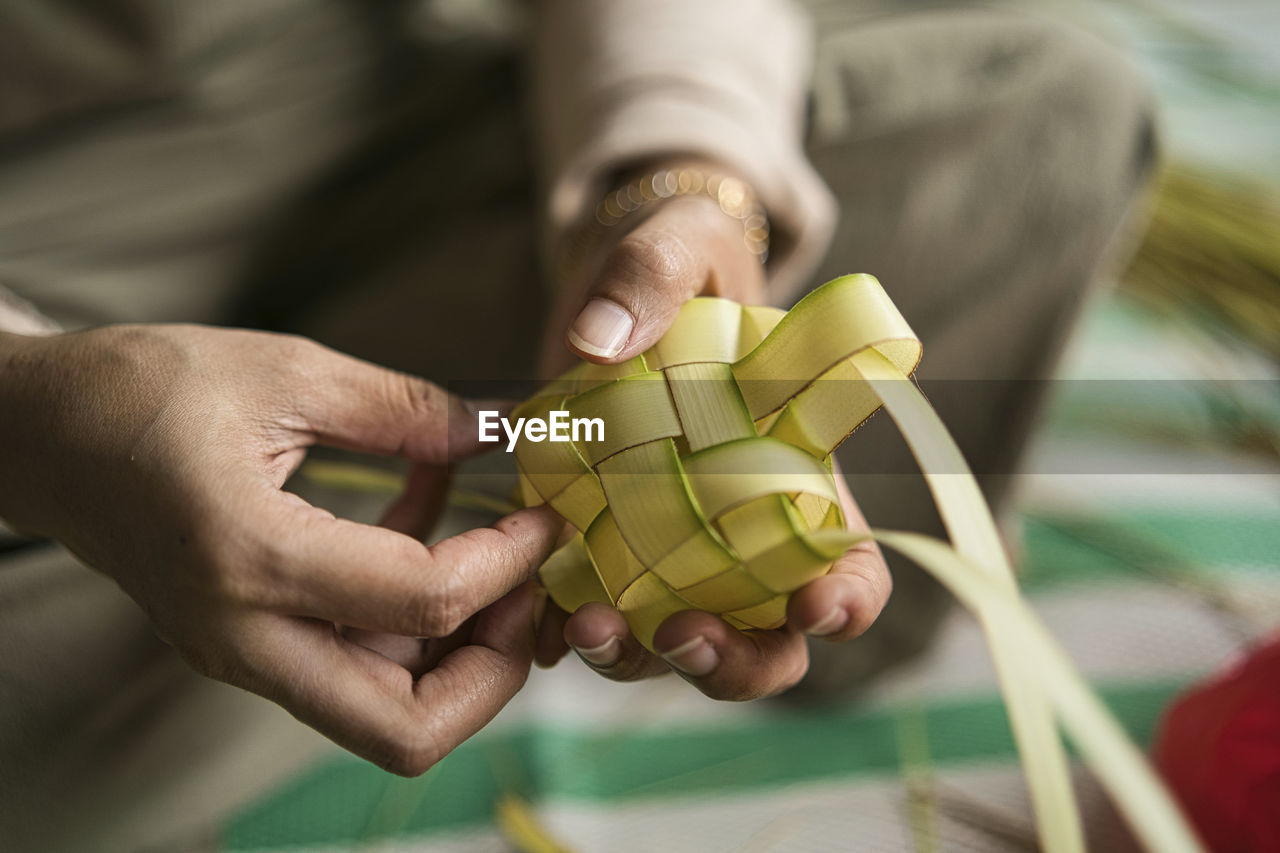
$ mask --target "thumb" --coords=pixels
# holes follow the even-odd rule
[[[581,309],[565,334],[569,348],[582,357],[598,363],[617,363],[633,357],[652,347],[671,326],[683,303],[700,294],[724,295],[745,302],[758,302],[763,294],[763,272],[757,258],[750,253],[743,238],[741,223],[723,213],[710,198],[684,197],[669,200],[611,247]]]
[[[314,344],[313,363],[305,367],[310,383],[301,405],[305,425],[318,443],[366,452],[401,456],[417,462],[445,465],[448,461],[477,454],[485,447],[479,441],[476,413],[455,395],[424,379],[380,367]]]

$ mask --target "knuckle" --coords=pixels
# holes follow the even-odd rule
[[[303,362],[312,361],[318,355],[326,351],[324,347],[313,340],[302,335],[289,333],[277,333],[275,337],[279,345],[283,347],[286,355]]]
[[[422,637],[443,637],[454,633],[471,614],[464,605],[465,595],[463,585],[455,572],[449,571],[434,585],[430,595],[417,601],[412,605],[416,611],[408,619]]]
[[[399,446],[393,451],[396,455],[417,455],[432,446],[431,437],[448,424],[449,398],[445,391],[432,383],[410,374],[375,367],[378,372],[369,382],[368,393],[373,399],[368,401],[380,410],[395,413],[404,424]]]
[[[686,279],[695,265],[693,253],[680,235],[666,230],[648,230],[629,234],[620,241],[614,249],[613,260],[615,270],[628,280],[655,281],[666,283],[677,283]]]
[[[853,612],[849,627],[845,633],[855,637],[866,631],[877,618],[891,596],[893,589],[892,574],[881,564],[853,577],[853,583],[861,588],[857,600],[861,606],[851,608]]]
[[[333,362],[327,357],[331,352],[314,341],[298,335],[254,333],[245,343],[245,351],[252,352],[260,361],[273,365],[270,377],[263,380],[269,383],[269,391],[279,400],[292,400],[300,390],[326,386],[333,382]]]
[[[893,592],[894,584],[892,575],[881,559],[881,564],[878,571],[875,574],[875,580],[871,583],[882,606],[889,599]]]
[[[318,378],[317,373],[321,361],[320,357],[324,352],[324,348],[310,339],[295,334],[278,334],[271,336],[271,345],[277,351],[272,355],[286,371],[302,379]]]
[[[531,659],[527,653],[500,652],[494,651],[475,656],[468,677],[469,684],[497,687],[512,695],[522,686],[527,676]],[[455,689],[462,689],[465,685],[459,684]]]
[[[280,588],[286,557],[286,550],[279,537],[264,535],[243,525],[232,525],[221,534],[205,534],[219,536],[217,544],[210,548],[200,573],[205,590],[215,598],[227,604],[242,606],[268,603],[268,591]]]
[[[255,603],[260,586],[246,561],[234,555],[217,555],[210,559],[200,576],[204,590],[217,600],[228,604],[240,606]]]
[[[417,423],[430,423],[444,416],[447,411],[447,402],[445,392],[433,383],[408,374],[396,372],[387,372],[388,397],[392,401],[401,404]]]

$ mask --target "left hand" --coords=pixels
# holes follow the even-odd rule
[[[744,240],[742,223],[724,213],[710,197],[680,196],[651,203],[605,234],[585,254],[567,283],[552,318],[541,359],[544,376],[556,375],[572,364],[575,356],[600,364],[621,363],[651,348],[670,327],[684,302],[700,295],[723,296],[748,305],[767,302],[765,271]],[[839,642],[860,635],[874,622],[888,599],[892,583],[880,549],[870,540],[847,551],[826,575],[797,590],[789,601],[786,624],[777,630],[740,632],[714,614],[690,610],[670,616],[653,637],[657,657],[638,644],[618,610],[603,604],[590,604],[569,615],[550,604],[541,624],[536,661],[551,666],[571,648],[592,668],[611,680],[630,681],[674,670],[711,698],[745,700],[777,694],[795,685],[808,669],[807,634]],[[851,529],[867,528],[838,471],[836,481]],[[688,166],[730,175],[730,171],[698,161],[664,165],[667,169]]]

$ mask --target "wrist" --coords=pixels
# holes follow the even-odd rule
[[[663,207],[670,204],[702,203],[717,221],[714,227],[730,230],[744,252],[758,263],[765,264],[769,249],[769,223],[766,211],[750,184],[733,169],[709,159],[689,156],[649,160],[620,168],[613,173],[610,189],[581,220],[577,228],[572,230],[559,251],[558,267],[562,281],[573,279],[599,252],[599,247],[612,245]]]

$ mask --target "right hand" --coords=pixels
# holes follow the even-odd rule
[[[690,610],[669,616],[654,634],[654,656],[633,635],[621,613],[608,605],[593,602],[570,614],[549,606],[540,633],[537,661],[551,666],[571,648],[595,671],[612,680],[630,681],[674,670],[709,697],[743,701],[773,695],[794,686],[807,671],[809,660],[805,634],[838,643],[860,636],[876,620],[886,603],[893,585],[884,558],[875,542],[868,539],[848,550],[827,573],[790,596],[785,627],[769,631],[738,631],[716,615]],[[565,286],[547,335],[542,360],[543,371],[550,375],[572,363],[575,356],[600,364],[618,364],[647,350],[667,332],[684,304],[697,295],[724,296],[746,304],[761,304],[768,296],[763,267],[743,239],[742,223],[726,215],[710,197],[678,196],[651,204],[601,237],[599,245],[588,247]],[[866,530],[866,523],[846,488],[840,496],[851,529]],[[659,163],[662,168],[692,167],[729,175],[730,170],[696,160]]]
[[[192,326],[122,326],[44,338],[0,335],[0,516],[18,528],[59,540],[87,564],[114,578],[147,612],[159,635],[199,671],[269,698],[351,751],[399,774],[418,775],[492,718],[523,684],[533,654],[535,593],[528,581],[549,552],[562,525],[548,508],[516,512],[489,528],[472,530],[429,547],[390,526],[421,535],[441,505],[451,459],[479,452],[475,417],[456,399],[430,383],[360,362],[297,337]],[[380,528],[339,519],[281,488],[315,443],[407,457],[416,464],[407,492]],[[431,639],[408,659],[371,650],[405,646],[375,641],[385,635]]]

